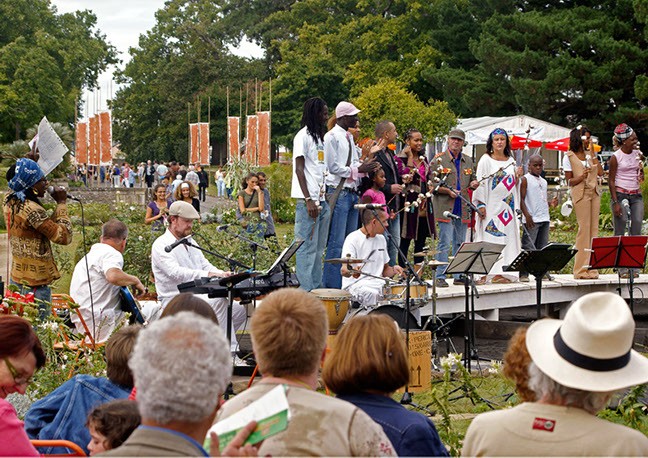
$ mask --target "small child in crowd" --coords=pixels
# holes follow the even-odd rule
[[[122,399],[106,403],[98,406],[89,414],[86,425],[90,433],[91,439],[87,446],[91,456],[113,449],[121,445],[141,423],[141,418],[135,401]]]
[[[383,168],[378,168],[376,171],[369,172],[367,176],[362,178],[361,186],[360,190],[361,194],[361,202],[365,204],[386,204],[386,198],[381,189],[385,184],[386,180],[385,174]]]

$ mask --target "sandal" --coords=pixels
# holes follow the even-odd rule
[[[487,280],[487,276],[484,276],[474,282],[476,283],[474,284],[479,285],[485,285]]]
[[[492,282],[494,284],[507,284],[512,283],[512,280],[509,279],[500,275],[495,275],[497,276],[493,277]]]

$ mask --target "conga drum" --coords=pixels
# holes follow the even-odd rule
[[[325,288],[315,289],[310,292],[323,302],[327,311],[329,327],[329,334],[335,334],[346,316],[349,309],[351,294],[344,290]]]

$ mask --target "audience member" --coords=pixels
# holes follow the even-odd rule
[[[32,446],[26,433],[23,424],[18,418],[15,410],[12,404],[5,400],[8,395],[14,393],[24,394],[35,372],[45,365],[46,358],[40,342],[30,323],[25,319],[12,315],[0,316],[0,381],[0,442],[1,454],[8,456],[40,456],[36,449]]]
[[[380,425],[393,445],[397,456],[449,456],[432,421],[422,414],[407,409],[391,397],[396,390],[409,383],[410,371],[404,337],[391,317],[381,314],[354,317],[345,324],[337,335],[334,349],[325,362],[322,377],[327,387],[337,394],[338,398],[350,402],[361,409]]]
[[[220,398],[230,381],[232,366],[227,342],[221,329],[211,321],[190,312],[182,312],[176,315],[154,322],[141,333],[129,363],[136,381],[138,409],[141,415],[141,424],[121,446],[107,452],[103,456],[208,456],[202,445],[218,411]],[[253,446],[245,446],[241,450],[225,449],[223,455],[248,454],[256,452]],[[237,438],[246,438],[257,425],[251,422]],[[212,435],[212,455],[219,450],[216,436]],[[242,442],[237,440],[234,445]]]
[[[217,187],[217,193],[218,197],[226,197],[225,182],[225,176],[220,166],[219,166],[217,170],[214,175]]]
[[[43,440],[60,439],[72,441],[88,452],[87,446],[91,437],[85,426],[88,415],[93,408],[108,401],[127,398],[133,386],[133,376],[127,364],[141,328],[137,326],[127,326],[121,328],[110,337],[105,348],[106,366],[107,377],[97,377],[85,374],[76,375],[48,395],[32,404],[25,417],[25,428],[30,438]],[[57,453],[64,453],[65,449],[48,447],[44,449],[46,454]]]
[[[184,311],[192,312],[210,320],[216,324],[219,324],[218,319],[213,309],[206,301],[191,293],[181,293],[174,297],[165,308],[160,317],[161,318],[172,316]]]
[[[350,403],[316,392],[319,368],[325,354],[328,321],[325,307],[316,297],[300,289],[281,289],[268,295],[252,317],[251,330],[253,348],[263,377],[261,381],[224,404],[218,417],[219,421],[230,416],[256,400],[278,385],[285,385],[291,416],[287,429],[265,440],[259,448],[259,455],[264,456],[373,456],[394,455],[394,450],[384,431],[361,410]]]
[[[522,402],[532,402],[536,401],[536,395],[529,387],[529,373],[528,369],[531,359],[526,346],[526,339],[527,327],[519,327],[510,340],[503,359],[503,372],[504,376],[515,383],[518,399]]]
[[[188,168],[188,171],[184,179],[184,181],[188,182],[194,185],[195,188],[198,189],[200,183],[200,179],[198,174],[194,165],[190,165]]]
[[[172,196],[174,196],[177,189],[183,182],[183,180],[182,175],[179,174],[175,175],[175,179],[171,182],[171,190]]]
[[[209,185],[209,175],[203,166],[197,165],[197,172],[199,179],[199,184],[198,188],[199,198],[202,202],[206,202],[206,190]]]
[[[153,199],[148,203],[144,223],[152,225],[151,230],[159,231],[163,231],[167,220],[168,208],[172,203],[172,199],[167,199],[166,186],[163,184],[159,184],[154,189]]]
[[[462,453],[466,456],[648,456],[648,438],[640,432],[596,417],[596,413],[607,405],[611,397],[621,389],[648,382],[648,359],[632,349],[635,326],[631,312],[625,300],[613,293],[598,292],[585,295],[573,303],[562,320],[545,319],[532,324],[527,331],[526,345],[532,361],[529,366],[529,386],[536,396],[537,402],[525,402],[513,408],[478,415],[467,430]]]
[[[270,192],[267,186],[267,175],[261,171],[257,173],[258,181],[258,185],[263,194],[264,200],[264,209],[261,213],[261,218],[266,222],[266,227],[265,238],[276,236],[275,230],[275,226],[273,218],[270,197]]]
[[[100,405],[92,410],[89,415],[86,423],[91,439],[87,446],[90,457],[115,448],[121,445],[141,423],[141,417],[139,413],[137,403],[126,399],[119,399]]]
[[[191,182],[185,181],[175,189],[173,199],[175,201],[182,201],[186,202],[190,204],[195,208],[198,213],[200,213],[200,201],[198,198],[198,193],[196,188]]]
[[[242,223],[249,233],[254,233],[262,236],[265,232],[265,225],[261,223],[261,212],[265,209],[264,194],[258,185],[258,176],[254,173],[250,173],[243,179],[242,190],[237,194],[238,206]]]

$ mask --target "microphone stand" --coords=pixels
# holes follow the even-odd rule
[[[232,258],[223,255],[215,251],[206,249],[190,242],[190,241],[186,240],[181,243],[190,247],[195,248],[201,251],[212,255],[228,263],[230,270],[234,271],[236,267],[246,270],[254,270],[254,269]]]
[[[406,314],[405,319],[406,345],[407,351],[409,356],[409,348],[410,322],[409,318],[411,314],[410,288],[411,280],[414,279],[421,284],[425,284],[399,247],[395,242],[392,237],[388,237],[389,243],[396,248],[397,252],[404,261],[407,273],[406,277],[405,300],[405,308],[404,313]],[[400,401],[401,405],[410,405],[417,409],[425,412],[432,416],[435,414],[425,407],[414,402],[413,403],[412,395],[409,390],[409,379],[408,382],[405,386],[405,390]],[[389,231],[388,230],[381,220],[376,210],[372,208],[371,210],[375,218],[381,225],[385,233]],[[384,208],[386,209],[381,211],[388,211],[388,208]]]

